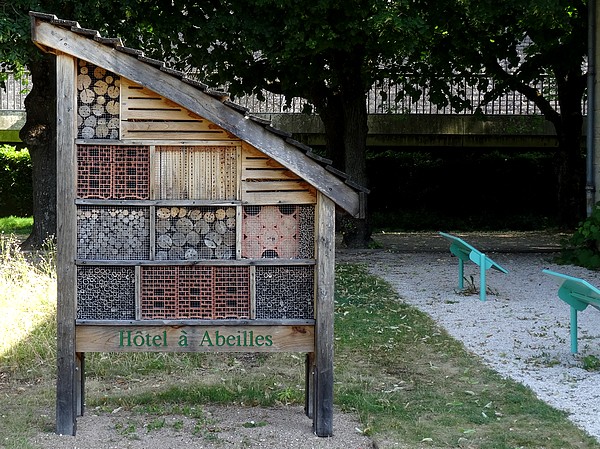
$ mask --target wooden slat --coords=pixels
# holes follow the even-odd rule
[[[307,325],[285,326],[141,326],[130,326],[125,324],[121,326],[103,326],[81,325],[77,326],[76,348],[80,352],[310,352],[314,350],[314,326]],[[181,345],[183,336],[187,337],[187,345]]]
[[[60,50],[104,68],[144,86],[186,108],[209,121],[226,130],[232,135],[259,149],[300,176],[332,199],[354,217],[360,213],[360,202],[357,192],[338,178],[334,176],[318,163],[309,158],[294,146],[267,130],[261,125],[245,118],[242,114],[224,104],[217,99],[203,93],[194,87],[144,62],[61,27],[53,25],[36,17],[32,17],[32,38],[37,45]]]
[[[75,205],[76,179],[76,153],[74,141],[77,134],[75,114],[76,106],[76,67],[74,58],[60,52],[56,58],[57,79],[62,81],[57,86],[57,241],[57,387],[56,432],[65,435],[76,435],[76,415],[81,406],[77,404],[78,399],[82,399],[81,387],[83,380],[83,373],[78,374],[75,369],[80,366],[81,358],[76,357],[75,333],[76,303],[76,268],[73,262],[76,256],[76,209]]]
[[[315,196],[314,191],[302,191],[280,192],[272,192],[244,192],[242,197],[245,204],[267,205],[271,204],[275,205],[280,204],[315,204]]]
[[[297,175],[290,171],[284,168],[275,168],[269,169],[259,168],[261,169],[244,170],[242,176],[242,181],[265,180],[273,180],[292,179],[296,180],[301,179]]]
[[[123,139],[148,138],[154,138],[158,139],[168,137],[187,140],[192,139],[227,139],[231,137],[226,131],[176,103],[158,94],[127,79],[122,79],[121,87],[122,91],[121,104],[121,135]]]

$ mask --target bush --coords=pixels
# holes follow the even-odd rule
[[[600,269],[600,203],[597,203],[589,217],[581,223],[571,238],[566,242],[561,253],[560,262],[573,264],[591,269]]]
[[[13,215],[22,217],[32,215],[32,172],[30,156],[27,149],[17,150],[14,146],[2,145],[0,148],[0,216],[4,217]]]

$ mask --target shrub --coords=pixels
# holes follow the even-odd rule
[[[600,269],[600,203],[596,203],[591,215],[581,223],[574,233],[564,246],[559,260],[564,263],[569,263],[592,269]]]
[[[8,216],[13,215],[22,217],[32,215],[32,172],[30,156],[28,149],[17,150],[14,146],[2,145],[0,148],[0,216]]]

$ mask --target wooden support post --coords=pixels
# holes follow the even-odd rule
[[[314,366],[315,356],[314,352],[306,354],[305,365],[305,413],[308,418],[312,419],[314,410]]]
[[[78,399],[82,399],[81,389],[83,372],[77,373],[77,361],[75,343],[76,296],[76,267],[74,263],[76,256],[76,215],[75,196],[76,174],[76,153],[74,144],[76,135],[75,125],[76,91],[76,63],[73,57],[58,52],[56,57],[57,79],[61,82],[57,83],[57,389],[56,434],[75,435],[78,406]]]
[[[313,430],[319,437],[328,437],[333,435],[333,361],[334,351],[333,347],[334,313],[335,250],[335,207],[333,202],[320,192],[317,199],[317,240],[316,244],[317,254],[316,274],[315,337],[315,370]]]
[[[76,413],[77,416],[83,416],[84,412],[85,404],[85,353],[81,352],[76,352],[76,378],[75,382],[77,390],[76,392],[77,396],[76,404],[77,408]]]

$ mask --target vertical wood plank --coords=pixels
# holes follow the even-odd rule
[[[155,174],[157,169],[156,152],[156,145],[150,145],[149,148],[149,199],[157,199],[157,182]]]
[[[333,202],[327,197],[319,192],[317,200],[317,212],[316,216],[317,224],[316,249],[316,269],[315,340],[315,360],[313,430],[319,437],[328,437],[333,435],[333,363],[334,351],[333,347],[334,335],[334,292],[335,270],[335,207]]]
[[[77,399],[76,402],[77,410],[76,412],[77,416],[83,416],[84,412],[85,402],[85,353],[81,352],[76,352],[76,361],[77,365],[76,370]]]
[[[312,420],[314,409],[314,366],[315,356],[314,352],[306,354],[305,365],[305,404],[304,408],[306,416]]]
[[[56,430],[57,434],[76,435],[77,400],[80,395],[84,372],[76,373],[76,369],[80,364],[76,361],[75,344],[76,294],[76,269],[74,262],[76,255],[76,211],[75,202],[76,180],[76,154],[74,142],[77,134],[75,129],[76,91],[76,60],[72,57],[58,52],[56,57],[57,83],[57,267],[57,391]]]
[[[150,260],[155,260],[156,256],[156,206],[150,206],[149,209],[149,246],[150,244],[149,252],[149,256]]]

